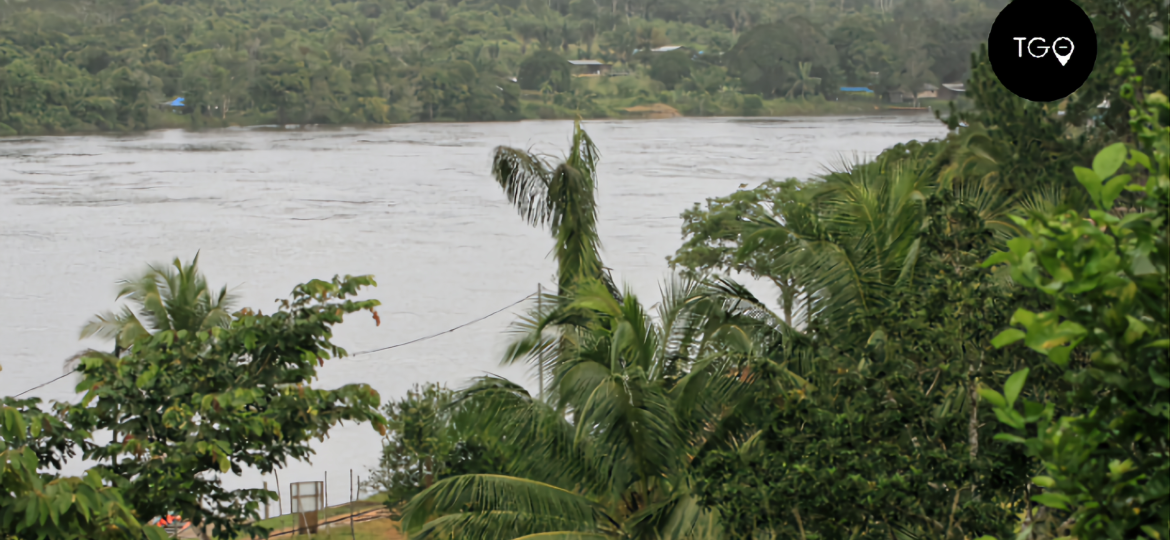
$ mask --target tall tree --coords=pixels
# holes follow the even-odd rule
[[[492,174],[523,219],[533,226],[548,226],[555,241],[553,254],[558,266],[558,286],[561,294],[567,294],[578,280],[587,278],[600,279],[604,277],[600,253],[600,241],[597,231],[596,170],[599,154],[597,148],[577,121],[575,125],[570,150],[564,161],[555,166],[544,158],[530,152],[508,147],[497,147],[493,161]]]
[[[107,430],[116,434],[111,443],[84,447],[82,457],[97,462],[96,472],[116,481],[127,504],[141,521],[176,513],[202,531],[209,525],[215,538],[233,539],[242,534],[265,535],[268,529],[257,523],[260,505],[277,498],[274,492],[258,489],[226,490],[217,474],[241,474],[246,466],[266,474],[292,460],[304,460],[312,455],[311,441],[325,436],[331,427],[345,421],[366,422],[383,431],[383,418],[377,413],[378,394],[366,384],[352,384],[332,391],[309,387],[325,360],[346,355],[346,351],[331,342],[332,326],[343,321],[344,315],[366,310],[376,314],[377,300],[353,300],[362,287],[375,285],[371,277],[344,277],[328,281],[314,280],[296,287],[270,316],[245,309],[232,314],[226,325],[176,326],[172,318],[154,334],[138,334],[121,357],[92,351],[79,360],[82,380],[77,389],[85,393],[80,402],[61,409],[75,427],[90,432]]]

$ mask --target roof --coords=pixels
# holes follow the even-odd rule
[[[847,92],[861,92],[872,93],[873,91],[866,87],[840,87],[840,91]]]
[[[595,60],[570,60],[567,62],[573,65],[584,66],[599,66],[606,65],[605,63]]]
[[[181,107],[185,106],[184,98],[179,97],[171,101],[167,101],[162,104],[165,105],[174,106],[177,107]]]
[[[665,46],[651,49],[652,52],[667,52],[676,50],[684,48],[683,46],[675,46]]]
[[[962,83],[948,83],[946,84],[942,84],[943,88],[956,92],[965,92],[965,85]]]

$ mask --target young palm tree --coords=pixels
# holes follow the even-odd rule
[[[789,98],[793,97],[798,87],[800,90],[800,95],[802,99],[805,97],[806,93],[810,91],[815,92],[816,86],[820,83],[821,78],[811,76],[812,63],[800,62],[798,65],[798,73],[795,82],[787,94]]]
[[[498,448],[509,458],[503,475],[462,475],[441,480],[408,502],[402,526],[417,538],[649,538],[696,539],[719,538],[719,516],[699,506],[692,490],[696,459],[711,448],[736,446],[751,436],[737,414],[751,385],[770,384],[780,389],[803,383],[797,374],[760,344],[783,342],[783,330],[752,298],[692,282],[676,281],[667,287],[656,318],[651,316],[628,290],[619,303],[597,279],[579,283],[572,298],[539,318],[531,317],[518,324],[521,334],[509,350],[508,362],[524,359],[545,342],[544,329],[558,326],[550,389],[543,400],[535,398],[518,385],[497,377],[485,377],[463,392],[459,408],[460,425],[471,426],[485,440],[498,441]],[[557,322],[570,319],[581,321],[568,326]]]
[[[120,281],[121,287],[117,296],[118,301],[125,298],[130,305],[123,305],[118,312],[107,312],[96,315],[82,328],[80,337],[84,339],[93,336],[115,340],[115,355],[131,346],[136,339],[159,331],[176,330],[200,331],[229,324],[231,319],[230,311],[234,298],[225,287],[216,292],[210,287],[198,268],[198,253],[189,264],[182,264],[177,257],[170,267],[149,266],[147,270],[135,278]]]
[[[856,315],[876,308],[889,301],[897,288],[914,282],[924,248],[921,237],[932,223],[925,204],[936,193],[966,210],[982,227],[1005,241],[1017,231],[1009,216],[1026,214],[1032,206],[1055,204],[1044,192],[1013,192],[1002,186],[994,156],[980,150],[978,139],[958,138],[949,149],[930,158],[920,155],[924,149],[900,155],[893,153],[871,163],[849,165],[810,181],[806,189],[809,195],[777,207],[759,217],[753,217],[746,229],[741,256],[759,249],[774,250],[768,255],[778,261],[777,274],[787,276],[805,301],[803,316],[831,327],[845,328]]]

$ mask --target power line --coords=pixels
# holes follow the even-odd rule
[[[355,356],[388,350],[430,339],[452,332],[471,325],[491,317],[519,304],[533,296],[531,294],[491,313],[471,321],[447,330],[423,337],[402,343],[376,349],[354,353],[349,356]]]
[[[25,394],[30,392],[44,387],[55,382],[71,375],[78,370],[74,369],[60,376],[38,386],[31,388],[12,397],[18,398]]]
[[[401,347],[438,337],[458,330],[471,325],[482,321],[509,309],[534,296],[530,294],[504,307],[478,318],[447,330],[405,342],[376,349],[354,353],[348,356],[355,356],[374,353]],[[75,369],[51,380],[17,394],[12,397],[17,398],[23,395],[49,385],[77,372],[79,370]]]

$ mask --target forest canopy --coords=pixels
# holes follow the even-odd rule
[[[926,83],[960,82],[966,77],[970,54],[986,34],[1003,0],[851,0],[798,2],[786,0],[614,0],[607,2],[588,0],[363,0],[357,1],[245,0],[14,0],[0,5],[0,134],[263,123],[383,123],[440,120],[505,120],[575,114],[598,118],[630,104],[668,102],[688,114],[752,114],[758,101],[743,96],[757,94],[766,99],[790,94],[833,100],[839,85],[870,86],[880,95],[887,91],[917,92]],[[612,65],[618,77],[566,78],[548,60],[594,59]],[[657,62],[651,49],[668,45],[681,46],[690,62]],[[526,61],[544,79],[534,82],[524,80]],[[820,86],[804,88],[810,76],[822,79]],[[185,99],[181,108],[165,106],[179,96]]]

